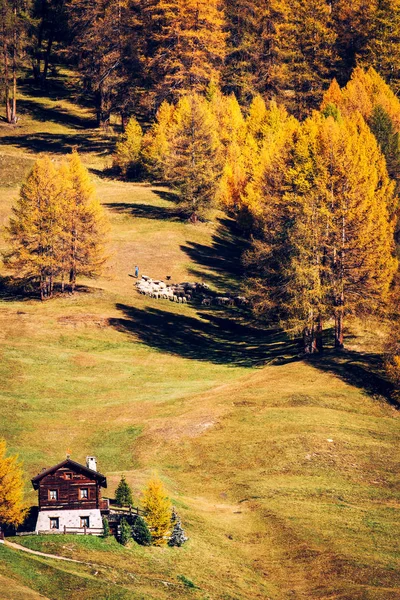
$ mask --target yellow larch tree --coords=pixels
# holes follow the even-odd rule
[[[165,545],[167,541],[167,536],[170,532],[171,520],[171,504],[163,484],[158,477],[153,476],[148,482],[143,492],[142,502],[145,513],[146,521],[150,529],[154,545],[159,546]]]
[[[148,170],[156,179],[160,179],[164,177],[165,160],[169,150],[169,133],[173,120],[175,109],[174,105],[164,101],[161,105],[157,113],[156,118],[151,128],[144,136],[141,156],[144,164]]]
[[[5,440],[0,439],[0,524],[4,524],[18,526],[23,522],[26,512],[26,508],[24,504],[23,495],[24,484],[22,468],[17,456],[8,456]]]
[[[150,95],[155,95],[157,106],[164,100],[174,100],[187,93],[203,93],[211,80],[218,81],[226,50],[226,34],[224,30],[224,14],[220,0],[133,0],[138,16],[136,20],[141,23],[140,27],[144,36],[140,58],[147,80],[151,88]]]
[[[57,168],[47,156],[38,160],[22,186],[19,197],[15,206],[12,210],[12,216],[6,231],[9,244],[9,248],[5,255],[5,264],[17,273],[19,277],[38,283],[42,300],[52,296],[55,279],[60,271],[60,264],[59,260],[62,242],[62,220],[64,212],[63,199],[66,193],[66,181],[59,178]]]
[[[69,281],[72,293],[75,289],[77,276],[82,275],[89,277],[95,277],[99,275],[106,260],[105,251],[106,235],[108,226],[103,209],[97,197],[87,169],[82,163],[77,152],[73,152],[68,160],[67,181],[69,186],[67,203],[68,231],[69,243],[68,241],[69,255],[68,261]]]
[[[114,158],[114,165],[119,168],[124,176],[129,172],[137,171],[142,146],[143,132],[141,127],[135,117],[131,117],[128,122],[125,131],[122,135],[120,141],[117,141]]]
[[[263,228],[246,260],[254,275],[249,286],[256,312],[277,318],[286,331],[304,334],[306,352],[319,349],[317,337],[321,333],[322,319],[327,316],[335,319],[335,346],[342,349],[344,342],[344,318],[348,315],[379,310],[389,297],[390,286],[398,265],[394,255],[394,221],[390,217],[394,186],[388,176],[384,158],[373,135],[361,115],[352,119],[326,117],[317,113],[304,122],[296,136],[293,151],[289,154],[284,177],[274,192],[274,184],[267,177],[260,180],[265,198]]]

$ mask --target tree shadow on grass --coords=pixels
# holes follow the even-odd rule
[[[87,132],[80,134],[62,134],[38,133],[0,137],[0,144],[5,145],[17,146],[23,149],[38,153],[44,153],[63,154],[71,152],[72,148],[76,148],[80,153],[86,153],[108,154],[113,146],[113,142],[109,139],[101,137],[97,135]]]
[[[27,284],[26,280],[19,279],[8,276],[0,276],[0,302],[26,301],[35,298],[39,298],[39,294],[31,287]]]
[[[234,223],[229,219],[219,219],[217,229],[215,233],[212,237],[212,242],[211,246],[193,242],[189,242],[181,248],[198,267],[190,269],[193,275],[210,284],[220,290],[224,289],[237,292],[244,274],[242,259],[243,252],[249,247],[249,242],[237,235],[234,229]]]
[[[134,217],[139,218],[159,220],[180,221],[182,220],[182,214],[178,209],[161,207],[149,204],[139,203],[126,203],[122,202],[120,203],[107,203],[104,205],[112,211],[124,214],[128,214]]]
[[[154,308],[140,309],[122,304],[117,305],[123,316],[119,318],[110,319],[110,324],[118,330],[132,335],[141,342],[164,353],[173,354],[185,358],[219,364],[224,364],[249,368],[263,365],[272,361],[281,364],[293,361],[298,359],[298,343],[287,338],[281,331],[275,330],[266,331],[247,324],[238,322],[236,318],[221,317],[206,313],[198,313],[199,318],[188,316]]]
[[[392,405],[399,409],[399,404],[394,397],[394,385],[385,377],[384,368],[384,360],[382,354],[356,351],[345,349],[337,352],[333,349],[329,349],[321,356],[310,357],[309,362],[319,370],[331,373],[335,375],[347,383],[362,390],[372,396],[382,396]]]
[[[96,121],[93,117],[76,115],[65,109],[60,106],[55,106],[51,107],[43,105],[42,103],[31,99],[19,100],[19,112],[22,114],[27,113],[31,115],[35,120],[43,122],[53,122],[77,129],[88,129],[96,127]]]
[[[152,189],[153,193],[158,196],[163,200],[169,203],[165,206],[160,206],[153,204],[121,202],[119,203],[112,203],[104,204],[112,211],[130,215],[134,217],[147,219],[158,220],[181,221],[185,220],[185,215],[177,204],[177,194],[163,190]]]

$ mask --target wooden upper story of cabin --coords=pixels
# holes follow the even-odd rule
[[[87,466],[77,463],[69,458],[50,468],[44,470],[31,480],[34,488],[38,493],[39,510],[82,509],[103,509],[107,507],[101,496],[101,488],[107,488],[107,478],[96,470],[96,460],[92,457],[88,457]]]

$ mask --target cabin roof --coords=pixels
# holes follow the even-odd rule
[[[32,484],[34,489],[38,489],[40,481],[46,476],[64,467],[69,467],[71,470],[83,472],[89,476],[90,478],[98,480],[101,487],[107,488],[107,481],[105,476],[98,472],[91,469],[68,458],[52,467],[45,469],[37,475],[31,479]]]

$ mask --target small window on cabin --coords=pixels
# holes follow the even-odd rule
[[[58,500],[58,491],[56,490],[49,490],[49,500]]]
[[[65,473],[64,475],[65,479],[71,480],[72,478],[72,473]]]
[[[50,517],[50,529],[59,529],[59,518]]]
[[[89,517],[87,516],[83,517],[80,517],[80,527],[83,528],[89,528]]]
[[[88,499],[88,488],[81,488],[80,491],[80,498],[83,499]]]

